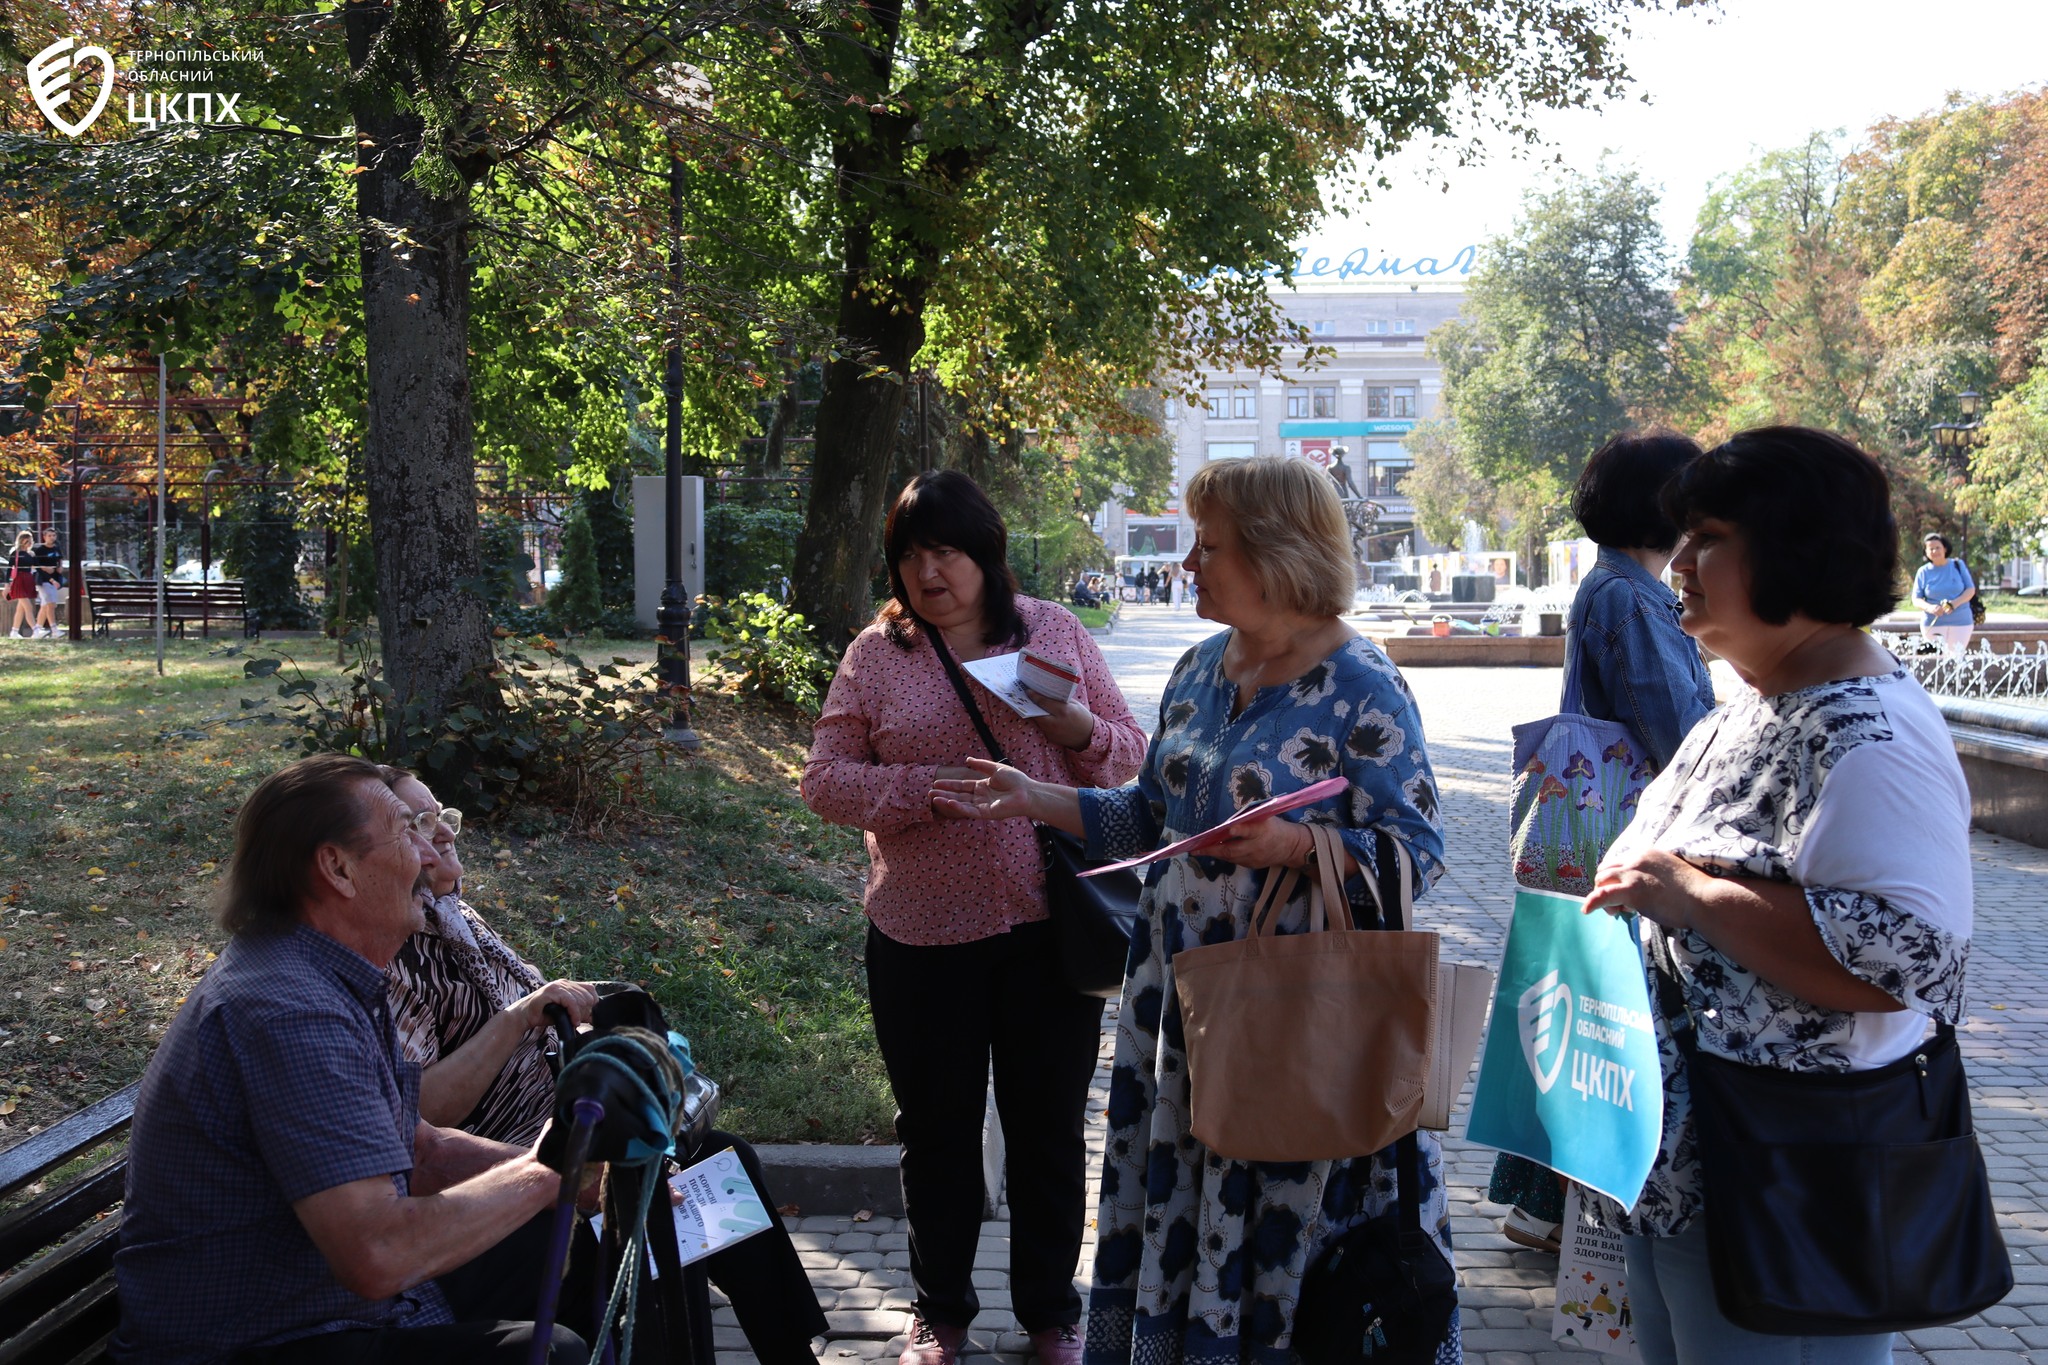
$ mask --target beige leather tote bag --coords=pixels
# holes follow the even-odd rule
[[[1310,888],[1310,933],[1277,935],[1273,921],[1302,878],[1299,870],[1271,871],[1244,939],[1187,949],[1172,958],[1188,1056],[1191,1130],[1210,1150],[1229,1158],[1260,1161],[1303,1161],[1357,1157],[1378,1151],[1420,1126],[1431,1064],[1439,977],[1437,934],[1410,930],[1357,930],[1339,881],[1345,850],[1334,828],[1306,823],[1314,841],[1316,877]]]

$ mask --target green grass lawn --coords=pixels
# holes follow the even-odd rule
[[[1070,608],[1084,626],[1090,629],[1099,629],[1109,624],[1112,614],[1109,608],[1095,607],[1071,606]]]
[[[862,849],[858,833],[822,824],[794,794],[809,729],[796,718],[703,689],[696,719],[706,748],[659,775],[628,827],[575,835],[533,815],[465,827],[466,898],[548,974],[644,981],[692,1043],[700,1066],[726,1088],[725,1125],[757,1140],[888,1140],[893,1107],[871,1034],[860,964]],[[0,1147],[137,1078],[174,1011],[223,943],[206,910],[242,794],[291,755],[277,747],[286,730],[251,726],[199,741],[159,744],[157,734],[239,709],[240,699],[268,696],[268,685],[245,682],[239,658],[213,657],[203,642],[172,643],[161,679],[147,639],[85,645],[7,640],[0,652],[0,804],[12,836],[0,854]],[[288,645],[309,665],[331,647],[309,639]]]

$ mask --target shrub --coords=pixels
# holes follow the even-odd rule
[[[632,515],[617,499],[619,492],[630,492],[630,470],[622,469],[614,473],[612,487],[605,489],[583,489],[579,495],[579,501],[590,527],[594,544],[600,592],[607,612],[630,612],[633,606],[635,570]]]
[[[438,793],[464,793],[452,803],[488,815],[523,806],[560,812],[572,828],[587,829],[607,823],[641,802],[651,771],[674,756],[661,731],[669,704],[655,687],[652,667],[617,658],[593,666],[542,634],[523,638],[501,632],[490,674],[470,691],[476,699],[439,714],[414,705],[393,721],[394,693],[372,653],[370,633],[357,630],[343,641],[354,653],[337,683],[317,684],[288,656],[247,658],[245,676],[278,679],[276,702],[245,700],[240,712],[158,736],[164,741],[204,737],[211,728],[255,723],[290,727],[294,732],[283,746],[309,752],[343,752],[419,769]],[[220,651],[228,656],[244,653],[238,644]]]
[[[584,509],[579,506],[571,512],[564,530],[559,561],[561,576],[558,586],[548,595],[547,607],[555,619],[570,630],[578,632],[585,630],[604,612],[605,606],[601,592],[599,563],[590,521]]]
[[[219,522],[223,569],[242,580],[248,615],[264,629],[302,629],[314,623],[314,613],[301,594],[297,579],[300,544],[290,505],[267,483],[243,490],[229,503]]]
[[[817,644],[813,630],[803,616],[766,594],[752,593],[728,601],[706,596],[707,632],[720,645],[706,656],[737,672],[740,691],[785,702],[811,714],[819,711],[836,666]]]
[[[535,562],[526,550],[524,529],[519,521],[502,513],[482,517],[478,528],[479,577],[470,585],[495,612],[514,608],[525,598]]]
[[[738,503],[712,503],[705,508],[706,590],[709,595],[730,600],[750,592],[774,591],[783,575],[779,570],[792,564],[795,545],[804,523],[801,508],[749,505]]]

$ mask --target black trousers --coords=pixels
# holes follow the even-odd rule
[[[1062,980],[1052,925],[1039,921],[990,938],[954,945],[906,946],[869,925],[865,961],[877,1038],[898,1106],[896,1127],[903,1149],[901,1172],[917,1310],[929,1322],[966,1327],[980,1309],[972,1275],[985,1195],[982,1171],[982,1130],[990,1070],[1007,1153],[1006,1176],[1011,1217],[1010,1282],[1013,1309],[1026,1333],[1080,1322],[1082,1306],[1074,1281],[1085,1223],[1086,1101],[1100,1042],[1102,1001],[1070,990]]]
[[[546,1248],[552,1229],[552,1211],[537,1215],[492,1248],[437,1281],[457,1321],[443,1326],[339,1331],[295,1339],[273,1346],[239,1352],[233,1365],[526,1365],[530,1350]],[[549,1365],[586,1365],[589,1356],[584,1336],[561,1323],[588,1316],[589,1291],[573,1283],[564,1285],[550,1347]]]
[[[436,1280],[458,1322],[450,1326],[338,1332],[297,1340],[238,1356],[237,1365],[526,1365],[554,1213],[537,1215],[487,1252]],[[636,1361],[713,1365],[707,1278],[725,1293],[760,1365],[815,1365],[810,1340],[827,1332],[826,1322],[789,1235],[778,1219],[771,1227],[684,1269],[683,1296],[692,1331],[688,1342],[674,1341],[658,1309],[659,1282],[644,1279],[634,1337]],[[558,1302],[550,1365],[585,1365],[600,1293],[610,1291],[613,1267],[605,1266],[588,1222],[577,1221],[567,1273]],[[714,1130],[699,1150],[706,1155],[730,1146],[771,1208],[775,1202],[756,1152],[741,1139]]]

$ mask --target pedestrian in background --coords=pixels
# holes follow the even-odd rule
[[[1978,593],[1973,577],[1962,560],[1953,557],[1952,544],[1944,534],[1928,533],[1923,542],[1926,561],[1915,573],[1911,597],[1922,613],[1921,636],[1937,642],[1945,653],[1958,656],[1966,650],[1976,621],[1970,604]]]
[[[56,633],[56,613],[66,583],[55,528],[44,529],[42,541],[35,549],[35,579],[39,605],[35,633],[36,638],[52,638]]]
[[[1576,483],[1572,513],[1599,548],[1596,562],[1578,585],[1568,622],[1563,709],[1622,724],[1627,729],[1634,752],[1624,761],[1643,764],[1646,777],[1664,769],[1687,732],[1714,707],[1713,686],[1697,645],[1681,628],[1679,599],[1663,579],[1680,534],[1660,507],[1659,496],[1671,478],[1702,454],[1696,442],[1675,432],[1656,431],[1617,435],[1592,455]],[[1564,1212],[1563,1184],[1554,1172],[1522,1157],[1505,1152],[1496,1158],[1487,1198],[1512,1207],[1501,1229],[1510,1242],[1557,1254]]]
[[[36,607],[34,538],[31,532],[24,530],[18,534],[8,560],[8,583],[6,597],[13,605],[12,619],[9,628],[10,637],[31,638]]]
[[[959,471],[932,471],[915,476],[897,498],[884,529],[892,598],[845,653],[815,728],[800,793],[818,815],[868,832],[866,971],[876,1036],[895,1096],[915,1312],[900,1365],[952,1365],[981,1306],[972,1277],[984,1205],[982,1135],[990,1072],[1007,1151],[1011,1307],[1044,1365],[1080,1365],[1082,1303],[1074,1282],[1086,1221],[1085,1106],[1100,1044],[1102,1001],[1067,986],[1049,913],[1039,841],[1028,823],[978,824],[940,817],[932,788],[938,778],[971,776],[967,758],[988,753],[948,670],[953,665],[1029,647],[1081,676],[1069,700],[1037,699],[1045,714],[1027,720],[976,683],[962,683],[1008,761],[1037,779],[1113,787],[1137,772],[1146,742],[1091,635],[1065,607],[1021,595],[1007,561],[1007,528],[979,486]]]

